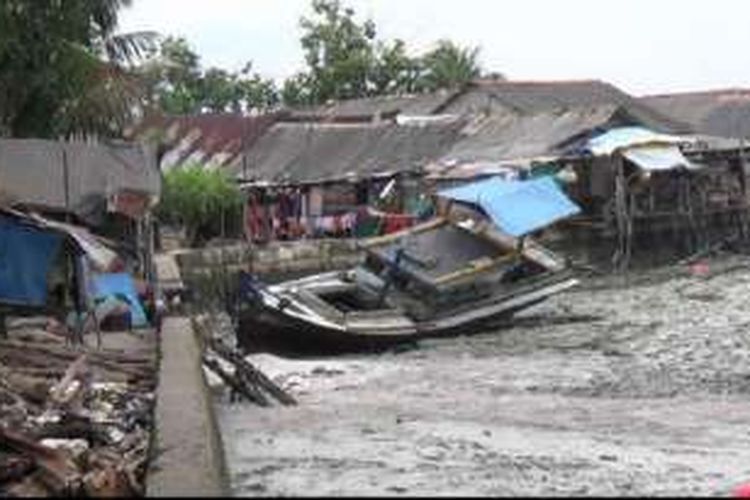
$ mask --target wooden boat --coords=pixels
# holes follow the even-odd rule
[[[480,329],[486,322],[508,316],[578,284],[564,260],[528,237],[517,238],[510,236],[477,211],[466,208],[455,207],[445,215],[397,233],[376,238],[362,243],[366,256],[364,263],[352,269],[323,273],[268,286],[247,273],[240,277],[241,305],[236,316],[239,345],[247,352],[262,350],[290,353],[323,353],[381,349],[399,343],[432,336],[451,335]]]

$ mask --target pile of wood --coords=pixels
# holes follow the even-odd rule
[[[37,330],[0,341],[0,496],[143,496],[152,422],[157,363],[155,351],[136,353],[65,346],[64,340]]]
[[[230,390],[233,400],[245,399],[260,406],[271,406],[274,400],[283,405],[288,406],[297,405],[296,400],[276,384],[261,371],[246,360],[242,353],[233,347],[209,326],[211,322],[204,317],[196,317],[193,321],[194,328],[201,336],[204,346],[204,350],[202,358],[204,366],[217,375]]]

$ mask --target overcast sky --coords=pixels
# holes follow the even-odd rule
[[[610,0],[342,0],[343,4],[353,7],[360,20],[371,17],[375,22],[381,39],[403,38],[414,51],[423,50],[439,38],[447,37],[461,44],[480,47],[480,62],[486,71],[499,71],[514,80],[602,79],[636,95],[734,87],[750,87],[750,0],[632,0],[617,2]],[[260,74],[280,80],[303,68],[299,22],[300,16],[310,13],[310,0],[133,0],[133,6],[122,11],[120,22],[121,31],[155,30],[163,34],[184,36],[201,56],[203,65],[237,70],[249,59]]]

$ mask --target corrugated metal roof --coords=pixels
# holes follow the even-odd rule
[[[370,175],[379,173],[420,170],[424,165],[438,157],[456,142],[463,124],[460,119],[445,123],[418,125],[399,125],[391,123],[371,124],[317,124],[277,123],[249,151],[247,157],[248,172],[253,178],[274,181],[292,180],[297,181],[308,181],[344,178],[351,175]]]
[[[451,98],[437,111],[443,113],[472,114],[501,109],[523,115],[552,112],[560,112],[583,107],[615,106],[621,108],[641,124],[658,131],[672,133],[688,133],[693,130],[690,125],[643,104],[633,97],[610,84],[597,80],[563,81],[512,81],[480,80],[468,85],[465,90]]]
[[[488,116],[479,116],[464,129],[465,136],[440,158],[442,164],[459,164],[468,162],[509,160],[561,154],[560,146],[573,137],[617,123],[618,106],[613,105],[584,106],[564,111],[542,112],[533,114],[495,113]]]
[[[750,138],[750,89],[728,89],[724,90],[667,94],[642,97],[640,101],[646,105],[674,118],[690,123],[697,132],[709,135],[734,138]]]
[[[407,96],[387,96],[338,102],[330,105],[292,110],[256,117],[229,115],[163,118],[141,126],[135,135],[139,137],[161,132],[169,146],[160,164],[164,169],[191,161],[225,167],[237,177],[267,181],[327,179],[355,175],[419,169],[436,162],[442,166],[484,162],[504,163],[513,160],[560,155],[571,140],[585,139],[587,133],[613,126],[640,125],[665,133],[682,133],[690,130],[689,126],[664,116],[611,85],[598,81],[515,82],[490,80],[474,82],[459,90]],[[447,123],[422,124],[425,128],[396,126],[391,120],[399,115],[408,117],[397,121],[407,124],[414,121],[409,116],[460,116],[470,125],[460,131],[455,119]],[[242,162],[243,143],[248,152]],[[379,122],[376,115],[388,118]]]
[[[134,191],[158,198],[161,190],[161,176],[157,166],[154,148],[145,144],[115,143],[62,142],[31,139],[0,139],[0,190],[9,202],[43,207],[55,210],[65,210],[86,217],[93,206],[100,202],[105,203],[107,196],[124,191]]]
[[[162,143],[164,148],[159,166],[164,170],[194,162],[221,167],[233,165],[241,162],[241,154],[244,148],[250,148],[269,127],[288,114],[281,112],[254,116],[244,116],[237,114],[211,114],[191,116],[150,116],[127,133],[129,137],[139,140],[147,140],[156,139]]]
[[[409,115],[428,115],[433,114],[449,99],[453,96],[456,91],[441,90],[432,93],[403,95],[392,95],[339,101],[319,106],[292,109],[288,110],[294,115],[302,117],[307,116],[314,116],[324,118],[359,118],[364,120],[379,115],[391,115],[399,113]]]

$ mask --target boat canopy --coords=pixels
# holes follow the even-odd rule
[[[558,220],[579,213],[581,209],[563,193],[552,177],[546,176],[530,180],[506,180],[496,177],[441,191],[438,196],[479,206],[502,231],[515,237],[519,237],[549,225]]]

